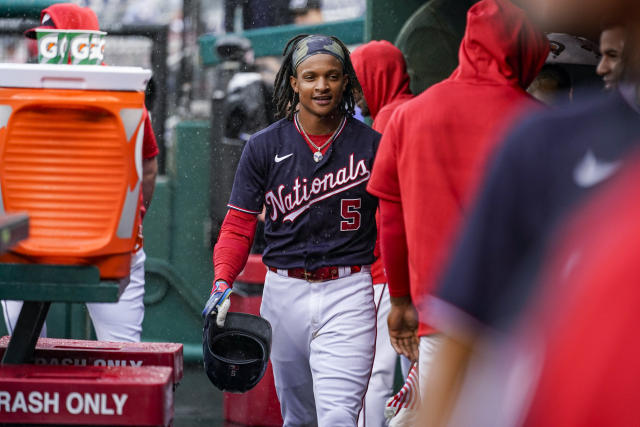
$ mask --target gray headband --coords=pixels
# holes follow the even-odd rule
[[[296,46],[292,56],[293,71],[295,72],[300,63],[312,56],[318,54],[328,54],[337,58],[344,67],[345,63],[344,53],[341,46],[336,41],[329,37],[320,35],[311,35],[299,41]]]

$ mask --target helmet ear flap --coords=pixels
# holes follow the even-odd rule
[[[246,313],[228,313],[224,328],[217,327],[214,317],[207,316],[203,330],[203,355],[205,372],[214,386],[223,391],[241,393],[248,391],[256,385],[263,377],[267,367],[270,353],[271,339],[271,326],[267,320]]]

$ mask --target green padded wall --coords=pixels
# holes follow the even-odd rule
[[[414,94],[419,94],[432,85],[448,77],[458,65],[458,51],[466,26],[466,14],[468,10],[477,0],[431,0],[426,2],[408,19],[395,40],[395,45],[404,53],[411,82],[411,89]]]
[[[51,4],[65,2],[65,0],[0,0],[0,18],[23,18],[37,20],[39,19],[41,10],[51,5]]]
[[[367,7],[365,23],[364,39],[367,41],[374,40],[386,40],[393,42],[408,18],[422,5],[425,3],[425,0],[404,0],[400,1],[394,0],[367,0]]]

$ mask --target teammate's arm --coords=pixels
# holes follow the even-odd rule
[[[411,301],[408,262],[408,252],[401,203],[388,200],[380,199],[381,235],[381,251],[387,277],[391,302],[391,310],[388,317],[389,336],[393,347],[398,353],[407,357],[412,361],[416,361],[418,357],[418,339],[417,335],[418,321],[417,313]]]
[[[144,208],[148,210],[153,196],[158,169],[157,156],[152,158],[143,160],[143,175],[142,186]]]
[[[144,128],[143,151],[143,171],[142,183],[143,207],[145,212],[149,207],[153,196],[158,168],[157,156],[159,152],[159,150],[153,129],[151,123],[149,113],[145,110]]]
[[[418,339],[416,334],[418,325],[417,314],[411,300],[408,261],[408,253],[401,201],[397,156],[400,151],[399,144],[402,140],[399,131],[401,127],[398,123],[400,119],[399,110],[395,111],[390,120],[382,137],[367,190],[379,199],[380,217],[381,252],[389,286],[391,309],[388,319],[389,334],[392,345],[397,352],[415,361],[418,355]]]

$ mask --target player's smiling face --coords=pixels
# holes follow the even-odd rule
[[[316,54],[306,59],[298,65],[296,76],[290,77],[290,82],[293,89],[299,96],[300,113],[305,115],[309,113],[315,116],[324,117],[335,113],[342,100],[344,91],[348,82],[348,77],[344,74],[342,63],[334,56],[327,54]]]

